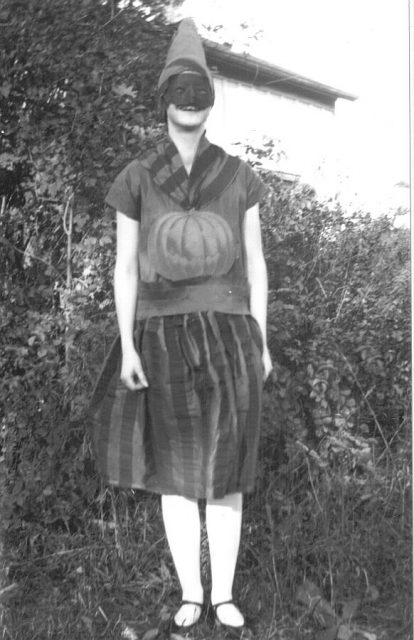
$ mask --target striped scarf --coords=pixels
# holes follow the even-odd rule
[[[219,196],[233,182],[240,164],[240,159],[229,155],[221,147],[211,144],[204,135],[200,141],[190,175],[187,174],[179,153],[173,141],[169,138],[160,143],[155,149],[147,153],[141,160],[141,164],[148,169],[156,185],[173,200],[185,209],[200,209]]]

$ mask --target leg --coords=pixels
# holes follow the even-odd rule
[[[197,501],[173,495],[174,496],[163,496],[161,501],[164,524],[167,538],[182,590],[182,599],[203,603],[203,591],[200,574],[200,517]],[[193,624],[200,616],[202,608],[192,605],[183,605],[177,613],[174,619],[177,625],[184,626]]]
[[[232,599],[232,590],[240,540],[242,512],[242,493],[228,494],[223,499],[207,500],[206,513],[206,522],[209,544],[211,564],[212,582],[211,602],[214,604]],[[243,625],[245,619],[235,605],[223,605],[217,609],[217,615],[222,623],[233,626]]]

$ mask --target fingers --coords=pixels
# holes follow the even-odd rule
[[[128,355],[123,358],[121,373],[120,377],[122,381],[129,390],[136,391],[148,387],[148,383],[138,354],[134,353],[132,357]]]
[[[132,371],[121,375],[121,379],[127,388],[133,391],[140,390],[144,388],[148,387],[148,383],[144,375],[140,375],[137,371]]]
[[[138,363],[137,361],[136,367],[133,373],[133,376],[134,380],[138,386],[144,387],[148,387],[148,383],[141,363],[141,361],[138,357]]]
[[[273,368],[273,367],[270,355],[269,350],[266,348],[263,353],[262,364],[263,362],[263,381],[267,381],[266,380],[269,376]]]

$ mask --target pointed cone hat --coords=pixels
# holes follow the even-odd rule
[[[162,96],[167,86],[169,79],[173,76],[188,71],[194,71],[204,76],[208,79],[214,98],[214,91],[213,78],[211,73],[207,66],[206,58],[201,39],[197,31],[194,21],[190,18],[186,18],[181,21],[171,43],[167,56],[165,65],[161,73],[158,83],[159,94]]]

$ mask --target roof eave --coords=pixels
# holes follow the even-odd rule
[[[209,40],[203,39],[207,60],[209,66],[217,66],[218,70],[229,73],[234,72],[237,77],[242,76],[245,80],[255,84],[275,89],[304,95],[325,103],[335,102],[337,98],[353,101],[357,99],[356,95],[316,81],[245,53],[237,53],[218,43]]]

